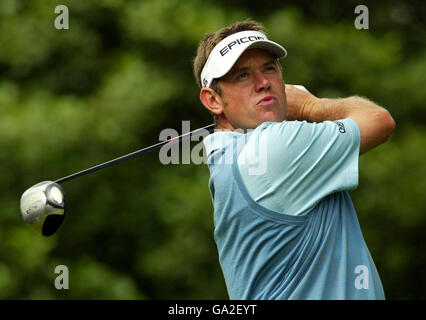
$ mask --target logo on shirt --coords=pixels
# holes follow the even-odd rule
[[[339,128],[339,132],[342,133],[346,133],[346,131],[345,127],[343,123],[339,121],[335,121],[335,122],[338,126]]]

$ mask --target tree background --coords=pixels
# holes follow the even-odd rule
[[[311,1],[146,0],[142,1],[106,0],[39,0],[35,1],[1,0],[0,5],[0,299],[228,299],[213,237],[213,209],[208,187],[209,172],[205,165],[161,165],[156,152],[63,184],[68,202],[68,212],[64,224],[53,237],[44,238],[25,225],[20,217],[19,200],[24,190],[41,181],[56,179],[158,142],[161,129],[172,128],[181,133],[181,120],[191,120],[191,130],[209,124],[213,121],[198,99],[199,90],[192,76],[192,63],[198,42],[203,35],[239,20],[251,18],[262,22],[273,40],[284,45],[289,53],[282,63],[286,83],[302,84],[319,97],[365,96],[387,108],[396,120],[397,128],[388,142],[360,158],[359,188],[351,193],[365,238],[378,269],[388,299],[426,299],[426,198],[423,193],[426,188],[426,93],[425,2],[396,0],[376,2],[336,1]],[[359,4],[367,5],[369,12],[369,30],[356,30],[354,8]],[[66,265],[69,270],[69,290],[56,290],[54,285],[56,265]],[[55,30],[55,7],[62,4],[69,8],[69,30]]]

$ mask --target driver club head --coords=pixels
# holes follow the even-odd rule
[[[61,225],[64,219],[66,210],[65,194],[59,184],[52,181],[44,181],[33,186],[26,190],[23,194],[20,201],[20,209],[23,220],[44,236],[49,236],[54,234]]]

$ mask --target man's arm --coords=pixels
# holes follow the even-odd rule
[[[388,139],[395,128],[395,122],[389,112],[382,107],[364,98],[356,96],[338,99],[334,99],[318,98],[308,92],[298,89],[291,85],[286,85],[287,104],[288,104],[286,120],[292,121],[296,120],[312,122],[322,122],[328,120],[333,121],[346,118],[350,118],[356,122],[360,130],[361,136],[360,155],[383,143]]]

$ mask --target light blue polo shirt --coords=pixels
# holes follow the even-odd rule
[[[357,124],[352,119],[343,119],[335,122],[310,123],[303,121],[266,122],[247,134],[225,131],[213,133],[204,139],[210,172],[209,186],[214,206],[215,241],[218,248],[219,258],[230,299],[384,299],[384,293],[378,273],[362,235],[354,207],[347,191],[358,186],[358,165],[360,134]]]

